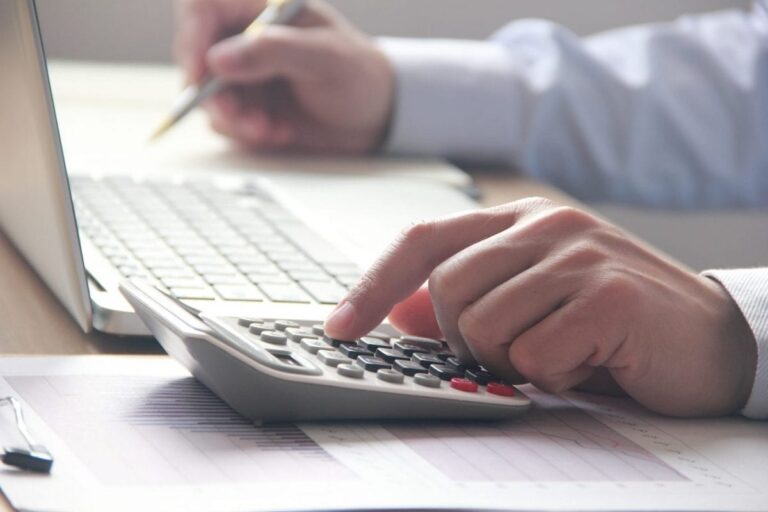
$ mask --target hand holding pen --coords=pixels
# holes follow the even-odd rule
[[[215,130],[241,144],[257,150],[287,150],[362,153],[374,150],[381,141],[393,108],[394,75],[390,62],[368,37],[358,31],[327,4],[309,0],[293,13],[289,25],[262,25],[258,31],[240,32],[258,16],[265,4],[248,0],[195,0],[179,4],[179,25],[176,42],[176,55],[190,82],[204,89],[210,79],[221,84],[203,105]],[[221,39],[232,32],[240,35]]]

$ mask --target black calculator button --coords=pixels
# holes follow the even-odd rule
[[[353,363],[351,359],[339,353],[338,351],[334,350],[326,349],[328,350],[321,350],[317,352],[318,359],[326,365],[332,367],[336,367],[341,364],[348,364]]]
[[[410,358],[403,353],[401,351],[389,348],[380,348],[376,350],[375,355],[389,363],[393,363],[398,360],[407,360]]]
[[[399,350],[405,354],[409,357],[416,353],[427,353],[427,350],[419,346],[407,343],[401,342],[394,342],[393,347]]]
[[[390,347],[389,343],[378,338],[366,336],[359,339],[358,344],[363,347],[370,351],[375,352],[379,348],[388,348]]]
[[[390,336],[384,333],[376,331],[371,331],[365,336],[368,337],[377,338],[383,341],[388,342],[392,339]]]
[[[470,368],[466,370],[465,375],[466,378],[475,382],[480,385],[485,385],[496,380],[492,374],[479,368]]]
[[[323,336],[323,340],[329,345],[335,348],[339,348],[340,346],[347,345],[353,345],[353,342],[342,340],[334,339],[327,336]]]
[[[459,378],[463,377],[463,373],[456,371],[456,370],[445,365],[432,365],[429,369],[429,373],[445,381],[449,381],[454,378]]]
[[[419,364],[409,360],[403,360],[397,359],[393,364],[393,368],[407,376],[413,376],[419,373],[425,373],[428,371]]]
[[[285,333],[278,331],[266,331],[261,334],[260,338],[263,342],[274,345],[286,345],[288,339]]]
[[[345,363],[338,365],[337,369],[337,373],[343,376],[351,378],[359,379],[363,378],[364,374],[364,370],[358,366],[353,364]]]
[[[306,338],[300,342],[300,346],[305,350],[313,354],[317,354],[321,350],[326,350],[330,348],[323,340]]]
[[[348,344],[343,344],[338,347],[340,352],[351,359],[355,359],[360,356],[373,356],[374,354],[370,351],[366,349],[356,345]]]
[[[427,368],[433,364],[443,364],[443,360],[435,355],[431,354],[415,353],[413,356],[413,361],[418,363],[424,367]]]
[[[433,375],[425,373],[422,373],[414,375],[414,382],[419,385],[432,388],[439,388],[441,384],[441,379]]]
[[[369,371],[376,372],[383,369],[391,369],[391,365],[382,359],[376,357],[370,356],[359,356],[356,361],[358,365],[362,367],[364,370]]]
[[[297,323],[292,321],[284,320],[276,320],[274,323],[275,329],[280,331],[284,331],[289,328],[297,328],[302,327]]]
[[[450,358],[455,357],[453,353],[451,351],[447,350],[442,350],[437,352],[436,351],[435,355],[444,361]]]
[[[461,362],[455,357],[450,357],[445,360],[445,364],[457,372],[462,373],[466,371],[470,365]]]
[[[417,346],[422,348],[428,351],[436,351],[441,350],[445,348],[443,342],[434,339],[422,337],[414,336],[404,336],[399,340],[404,343]]]
[[[267,331],[271,331],[275,330],[275,325],[271,322],[258,322],[252,323],[249,327],[249,331],[253,334],[259,335]]]
[[[376,375],[378,379],[383,381],[395,384],[400,384],[404,382],[404,376],[403,374],[391,369],[382,369],[377,372]]]

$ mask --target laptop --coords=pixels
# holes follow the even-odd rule
[[[377,253],[402,225],[411,220],[477,207],[475,203],[453,185],[420,179],[364,179],[348,174],[343,175],[245,172],[218,167],[211,171],[143,176],[140,168],[130,172],[106,173],[97,168],[67,169],[34,0],[0,0],[0,153],[0,227],[85,332],[94,330],[123,335],[146,335],[150,333],[118,290],[121,280],[135,279],[150,283],[199,310],[222,316],[290,317],[321,321],[359,278],[375,247]],[[388,164],[377,162],[379,171]],[[403,200],[403,195],[420,200]]]

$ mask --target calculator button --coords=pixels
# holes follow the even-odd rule
[[[429,373],[443,380],[449,381],[455,378],[461,378],[463,374],[447,366],[443,365],[433,365],[429,367]]]
[[[413,360],[421,365],[426,368],[427,368],[433,364],[443,364],[443,360],[436,356],[432,354],[415,353],[413,356]]]
[[[407,343],[401,342],[394,342],[393,347],[399,350],[408,356],[411,356],[416,353],[427,353],[428,351],[419,346]]]
[[[258,319],[248,318],[239,318],[237,322],[239,326],[246,327],[250,327],[251,324],[260,322],[262,321]]]
[[[259,323],[254,323],[249,326],[249,331],[253,334],[259,335],[265,332],[274,330],[274,324],[270,322],[257,322]]]
[[[516,392],[515,388],[500,382],[489,382],[486,388],[488,393],[501,396],[507,397],[511,397],[515,396]]]
[[[383,341],[389,342],[392,338],[390,336],[384,333],[377,331],[371,331],[365,336],[368,337],[377,338]]]
[[[345,356],[334,350],[320,350],[317,354],[318,359],[326,365],[332,367],[336,367],[341,364],[348,364],[352,363],[352,360]]]
[[[414,336],[404,336],[400,338],[401,342],[420,347],[426,350],[431,351],[442,350],[444,346],[443,342],[429,338]]]
[[[260,336],[261,341],[274,345],[286,345],[288,339],[285,333],[278,331],[265,331]]]
[[[291,327],[286,329],[285,332],[288,337],[291,341],[298,342],[305,338],[318,339],[311,329],[303,328],[295,328]]]
[[[301,328],[300,324],[292,321],[282,320],[276,320],[274,323],[275,329],[279,331],[284,331],[289,328]]]
[[[316,324],[311,327],[311,328],[313,332],[316,336],[322,337],[326,335],[325,334],[324,328],[322,324]]]
[[[439,388],[441,384],[441,380],[437,377],[426,373],[422,373],[414,375],[414,382],[419,385],[432,388]]]
[[[375,372],[379,370],[386,369],[391,369],[391,365],[382,359],[376,357],[368,356],[359,356],[356,361],[358,365],[362,367],[364,370],[369,371]]]
[[[335,348],[338,348],[344,345],[350,346],[354,346],[354,342],[336,339],[331,338],[326,336],[323,336],[323,341],[324,341],[329,345]]]
[[[359,345],[371,351],[375,351],[379,348],[388,348],[390,347],[389,343],[378,338],[365,336],[359,339],[358,342]]]
[[[384,359],[387,363],[393,363],[397,360],[407,360],[410,358],[398,350],[386,348],[380,348],[376,350],[375,355],[380,358]]]
[[[477,368],[471,368],[466,370],[465,377],[476,382],[480,385],[485,385],[495,380],[495,377],[487,371]]]
[[[478,392],[478,387],[477,383],[467,379],[461,378],[452,378],[450,384],[451,387],[460,391],[469,392]]]
[[[360,356],[373,356],[374,354],[370,351],[364,348],[355,345],[347,344],[343,344],[338,347],[341,353],[353,359],[355,359]]]
[[[391,369],[382,369],[377,372],[376,375],[378,379],[387,382],[395,384],[400,384],[404,382],[404,376],[403,374]]]
[[[447,359],[446,358],[445,362],[449,367],[458,372],[463,373],[468,369],[469,365],[465,364],[460,361],[455,357],[451,357]]]
[[[447,350],[442,350],[437,352],[436,351],[435,355],[444,361],[450,358],[454,357],[454,355],[451,351]]]
[[[317,354],[321,350],[326,350],[330,347],[326,343],[321,340],[317,339],[313,339],[305,338],[300,342],[300,346],[305,350],[313,354]]]
[[[359,379],[364,377],[364,371],[361,367],[348,363],[344,363],[337,366],[337,372],[341,375],[346,377]]]
[[[407,376],[413,376],[419,373],[425,373],[428,371],[419,364],[409,360],[403,360],[399,359],[393,362],[393,368]]]

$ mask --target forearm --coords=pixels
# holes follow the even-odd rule
[[[677,23],[624,29],[582,40],[562,28],[547,22],[525,21],[511,24],[488,42],[382,40],[382,45],[397,69],[399,86],[389,148],[396,152],[437,154],[450,157],[509,163],[585,199],[605,199],[673,206],[751,206],[768,204],[768,31],[764,15],[731,12],[681,20]]]

